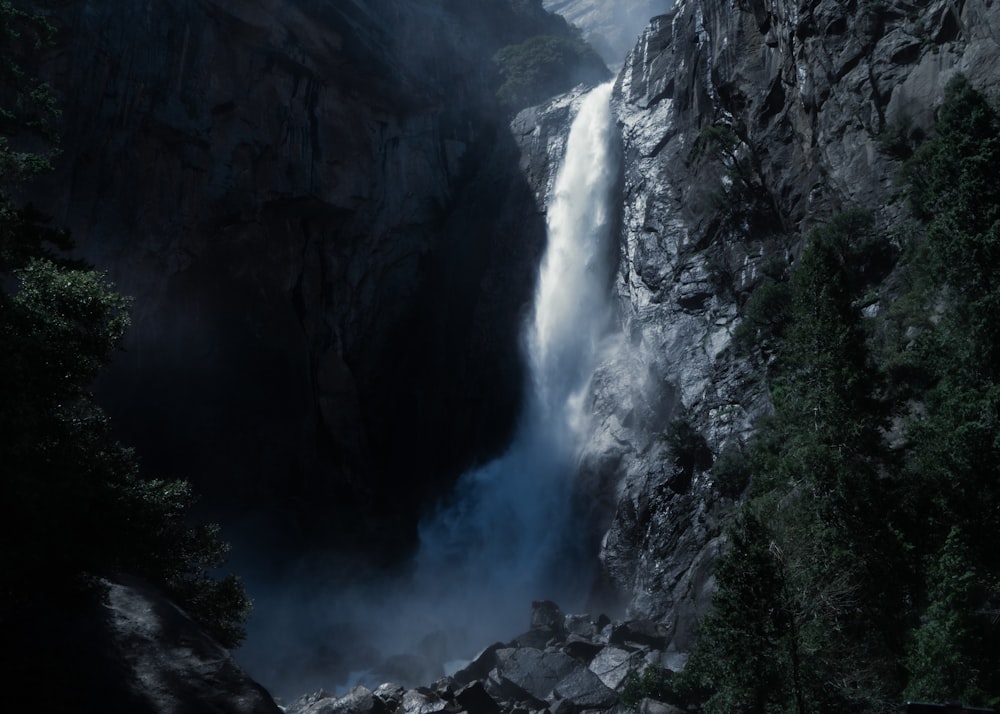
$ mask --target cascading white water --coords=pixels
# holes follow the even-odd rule
[[[420,592],[431,592],[451,625],[461,625],[474,640],[513,634],[511,628],[525,628],[531,599],[552,598],[568,609],[581,605],[591,576],[578,548],[580,527],[570,522],[572,477],[587,419],[584,398],[611,321],[609,294],[613,194],[618,176],[617,132],[610,106],[610,83],[594,89],[583,99],[568,138],[564,162],[558,174],[548,208],[548,242],[539,273],[533,315],[525,327],[524,342],[530,377],[524,413],[512,444],[502,457],[482,468],[463,475],[449,504],[420,525],[420,550],[415,563]]]
[[[407,573],[357,581],[347,588],[325,580],[322,567],[307,567],[316,577],[305,576],[293,589],[273,595],[267,635],[259,632],[257,640],[287,651],[283,661],[273,661],[271,652],[244,652],[244,662],[261,680],[279,684],[291,696],[315,689],[389,680],[416,686],[437,678],[444,660],[465,658],[496,639],[508,640],[527,628],[532,599],[554,599],[568,611],[582,605],[589,586],[594,553],[582,553],[579,524],[572,523],[571,502],[574,472],[587,420],[585,400],[590,379],[613,320],[609,300],[613,195],[619,171],[618,138],[610,107],[610,84],[591,91],[580,104],[548,207],[548,243],[539,272],[533,313],[524,327],[523,342],[530,380],[525,387],[525,407],[512,445],[501,458],[461,477],[449,502],[420,525],[420,546]],[[341,653],[359,669],[349,681],[330,681],[327,661]],[[385,665],[399,659],[425,667],[402,673]]]

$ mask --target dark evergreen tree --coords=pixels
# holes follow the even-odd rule
[[[227,646],[239,643],[249,603],[238,579],[232,576],[217,581],[210,572],[221,565],[226,551],[215,526],[191,526],[185,521],[193,497],[185,482],[143,479],[139,474],[135,455],[114,439],[107,418],[95,402],[89,386],[117,348],[128,325],[127,302],[100,274],[62,256],[69,243],[66,233],[50,228],[41,213],[17,203],[14,192],[34,175],[48,168],[58,111],[47,86],[27,74],[30,58],[47,39],[51,29],[44,19],[0,1],[0,33],[5,49],[0,61],[0,435],[0,626],[20,616],[25,609],[54,601],[77,601],[102,578],[122,571],[144,576],[168,591]]]

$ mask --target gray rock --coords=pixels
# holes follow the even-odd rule
[[[589,663],[589,670],[598,677],[605,686],[616,691],[621,685],[629,672],[637,668],[637,664],[642,658],[642,654],[614,647],[606,647]]]
[[[589,615],[578,614],[580,615],[566,615],[564,621],[564,629],[570,635],[574,635],[586,639],[592,639],[597,633],[598,629],[595,623]]]
[[[591,671],[586,669],[579,669],[560,681],[552,690],[552,697],[556,700],[565,700],[571,702],[579,709],[608,709],[618,702],[618,695],[604,684],[600,678]]]
[[[383,709],[388,712],[395,712],[402,703],[405,692],[404,687],[391,683],[383,683],[374,690],[373,695],[382,705]]]
[[[449,702],[436,693],[428,689],[409,690],[404,694],[401,706],[401,711],[405,714],[439,714],[445,711],[449,708]]]
[[[562,648],[563,652],[584,664],[588,664],[593,660],[596,655],[604,649],[604,645],[586,639],[570,636]]]
[[[371,714],[379,709],[376,705],[381,706],[381,701],[377,702],[371,691],[364,687],[357,686],[341,697],[335,697],[322,690],[311,695],[304,696],[285,709],[287,714]]]
[[[456,693],[455,700],[468,714],[499,714],[500,709],[497,703],[488,693],[483,683],[478,681],[465,686]]]
[[[684,710],[672,705],[647,698],[640,702],[636,709],[638,714],[685,714]]]
[[[456,682],[462,685],[478,681],[486,680],[490,673],[497,664],[497,651],[507,648],[504,643],[494,643],[482,651],[465,667],[457,672],[453,676]]]
[[[610,637],[610,643],[616,645],[639,645],[661,650],[666,644],[666,629],[662,623],[646,619],[628,621],[613,627]]]
[[[497,651],[497,666],[491,676],[504,694],[510,698],[517,700],[520,692],[527,694],[529,698],[540,701],[549,696],[555,686],[572,673],[584,668],[578,662],[561,652],[542,651],[534,648],[523,648],[519,649],[505,649]]]
[[[531,629],[542,629],[559,632],[563,630],[564,626],[565,616],[557,604],[551,601],[532,601],[531,625]]]

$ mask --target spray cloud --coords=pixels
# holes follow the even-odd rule
[[[564,163],[556,179],[548,210],[548,242],[539,272],[533,313],[525,326],[523,340],[529,375],[525,408],[511,446],[502,457],[461,477],[450,499],[420,523],[420,545],[407,574],[336,594],[319,608],[301,604],[316,601],[304,592],[281,600],[313,620],[313,630],[356,640],[350,644],[360,651],[357,639],[400,665],[419,659],[439,667],[451,658],[467,658],[496,639],[510,638],[526,628],[531,600],[552,598],[568,610],[582,606],[590,585],[592,553],[581,553],[580,529],[572,522],[571,499],[576,462],[588,421],[585,404],[590,378],[601,357],[613,320],[609,297],[614,194],[619,172],[617,129],[611,114],[609,83],[592,90],[581,102],[567,141]],[[374,685],[389,678],[407,685],[406,673],[377,666],[359,680]],[[254,671],[263,658],[247,662],[252,673],[269,682],[266,672]],[[416,667],[412,676],[433,678],[432,670]],[[324,626],[319,609],[335,612]],[[302,679],[294,686],[314,686],[316,679]],[[289,686],[287,672],[280,677]],[[298,629],[292,621],[285,628]]]

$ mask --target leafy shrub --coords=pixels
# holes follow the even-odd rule
[[[5,50],[0,60],[0,346],[0,609],[0,621],[4,622],[37,601],[70,603],[98,590],[97,580],[123,572],[143,576],[165,589],[226,646],[237,645],[250,604],[237,577],[216,580],[209,572],[222,564],[227,549],[214,526],[192,526],[186,521],[193,499],[188,483],[141,478],[135,454],[114,439],[108,418],[95,402],[89,387],[118,347],[129,324],[128,303],[101,274],[62,256],[72,246],[67,233],[51,227],[40,212],[16,205],[10,192],[46,169],[55,150],[53,127],[58,111],[48,87],[27,74],[35,52],[51,38],[52,29],[44,19],[0,1],[0,34]]]
[[[650,665],[641,670],[633,670],[628,673],[624,681],[620,699],[621,704],[633,710],[643,699],[651,699],[664,702],[673,702],[676,697],[672,684],[673,672]]]

